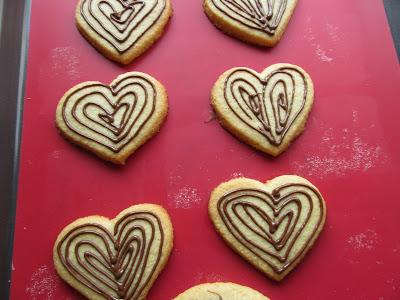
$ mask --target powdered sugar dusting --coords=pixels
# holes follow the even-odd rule
[[[42,265],[32,274],[29,285],[26,289],[27,294],[30,296],[29,299],[34,300],[39,299],[43,299],[50,300],[55,299],[54,294],[56,286],[54,275],[53,276],[46,265]]]
[[[186,186],[181,188],[172,196],[173,203],[174,201],[175,208],[189,209],[193,207],[198,205],[200,203],[201,199],[198,194],[198,190],[197,189],[193,187]]]
[[[79,79],[81,71],[80,60],[80,54],[75,48],[71,47],[59,47],[53,49],[51,54],[52,66],[52,70],[55,75],[63,75],[65,74],[71,78],[69,79]]]
[[[370,229],[369,229],[364,232],[359,233],[351,236],[348,238],[347,243],[350,246],[355,250],[371,250],[375,249],[375,248],[378,243],[378,235],[374,230]]]

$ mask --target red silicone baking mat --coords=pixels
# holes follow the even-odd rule
[[[95,214],[113,217],[121,210],[134,204],[148,202],[160,204],[170,212],[175,230],[174,249],[166,267],[151,290],[148,299],[169,299],[191,286],[204,282],[230,281],[252,287],[274,299],[400,299],[400,202],[397,195],[400,151],[398,116],[400,107],[400,73],[382,2],[375,0],[301,0],[280,44],[273,49],[259,49],[224,35],[211,24],[203,13],[201,1],[173,0],[174,14],[163,36],[148,52],[128,66],[122,67],[107,60],[93,49],[80,35],[74,25],[75,1],[34,0],[32,4],[30,43],[23,129],[21,166],[12,278],[12,299],[81,299],[80,295],[57,277],[52,264],[52,249],[55,238],[63,227],[78,218]],[[207,215],[207,207],[210,191],[220,183],[235,177],[244,176],[264,181],[282,174],[297,174],[305,177],[318,186],[326,199],[328,211],[326,226],[315,246],[300,265],[281,284],[274,283],[230,250],[215,232]],[[124,167],[115,167],[68,143],[56,131],[54,123],[56,105],[63,93],[79,82],[93,80],[109,83],[119,74],[133,70],[147,72],[162,82],[168,90],[170,109],[168,118],[160,133],[134,154]],[[315,85],[315,103],[305,130],[284,155],[277,158],[271,158],[238,141],[213,120],[209,102],[209,93],[214,82],[223,71],[236,66],[247,66],[259,71],[271,64],[280,62],[297,63],[311,74]]]

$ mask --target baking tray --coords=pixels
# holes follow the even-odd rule
[[[399,109],[399,68],[382,1],[367,0],[323,2],[316,0],[300,1],[282,42],[273,49],[259,49],[225,36],[211,25],[202,11],[201,1],[173,1],[174,15],[162,39],[144,55],[129,66],[121,67],[103,58],[78,33],[74,25],[75,1],[56,2],[49,0],[33,1],[23,128],[11,291],[11,299],[78,299],[82,298],[58,278],[53,268],[51,252],[55,237],[64,226],[79,217],[96,214],[112,217],[125,208],[136,203],[149,202],[161,204],[170,212],[175,230],[175,246],[168,264],[149,294],[149,299],[169,299],[190,286],[208,281],[231,281],[253,287],[274,299],[396,299],[400,297],[400,276],[396,267],[400,264],[399,203],[392,193],[397,182],[396,177],[400,146],[396,119]],[[210,191],[221,182],[234,177],[245,176],[265,181],[280,174],[297,174],[305,177],[319,187],[327,201],[328,217],[325,229],[315,246],[302,263],[284,282],[277,284],[270,281],[231,251],[216,234],[207,216],[207,205]],[[170,109],[167,121],[159,134],[136,153],[123,168],[111,166],[63,140],[54,129],[54,112],[58,101],[65,91],[81,81],[98,80],[107,83],[121,73],[133,70],[147,72],[163,82],[169,93]],[[303,135],[280,157],[273,159],[241,143],[224,131],[213,117],[209,104],[209,91],[216,78],[226,69],[236,66],[249,66],[259,71],[276,61],[299,64],[311,74],[316,88],[315,104]]]
[[[29,14],[30,1],[0,1],[0,121],[0,299],[8,299],[8,293],[10,282],[11,263],[13,239],[16,197],[18,177],[18,168],[21,122],[23,97],[25,88],[25,67],[27,50],[29,26]]]

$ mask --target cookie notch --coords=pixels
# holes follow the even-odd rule
[[[312,247],[324,226],[326,215],[326,207],[324,199],[316,187],[304,178],[291,175],[285,175],[273,179],[265,184],[255,180],[244,178],[233,179],[220,185],[212,192],[209,204],[209,215],[217,231],[231,248],[255,267],[274,280],[279,281],[286,277],[299,263]]]
[[[53,250],[53,257],[55,268],[59,276],[71,286],[89,299],[136,299],[141,300],[145,299],[148,292],[167,262],[173,245],[173,228],[168,214],[161,206],[150,204],[139,204],[131,207],[121,212],[116,218],[111,220],[101,216],[92,216],[79,219],[64,228],[57,238]]]
[[[297,4],[297,0],[282,0],[272,1],[251,0],[247,1],[239,0],[204,0],[203,6],[206,14],[213,24],[227,34],[249,43],[264,47],[273,47],[280,41],[285,31]]]
[[[314,87],[310,76],[301,68],[295,65],[283,63],[270,66],[260,73],[245,67],[233,68],[223,73],[216,82],[211,92],[211,104],[222,126],[239,139],[257,149],[273,156],[277,156],[286,150],[294,139],[303,131],[314,100]]]
[[[170,0],[132,0],[128,1],[122,0],[80,0],[77,6],[75,15],[76,25],[80,33],[92,46],[109,59],[124,64],[128,64],[143,53],[157,41],[161,36],[172,14],[172,6]]]
[[[84,82],[67,91],[58,104],[56,112],[56,125],[60,133],[68,140],[92,152],[101,158],[116,164],[124,165],[127,158],[149,139],[158,132],[166,117],[168,110],[167,93],[162,84],[148,74],[137,72],[130,72],[119,76],[109,85],[105,85],[99,82]]]

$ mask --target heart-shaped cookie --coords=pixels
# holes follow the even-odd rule
[[[140,55],[156,41],[161,36],[166,25],[172,13],[172,8],[170,0],[80,0],[77,6],[76,13],[76,21],[77,27],[81,33],[97,50],[110,59],[125,64],[127,64]]]
[[[269,300],[269,299],[257,291],[248,287],[233,283],[229,282],[228,283],[218,282],[213,283],[206,283],[195,286],[185,291],[172,300]]]
[[[204,0],[204,8],[205,12],[209,18],[216,26],[226,33],[247,42],[262,46],[271,47],[276,45],[280,40],[286,28],[296,6],[298,0]]]
[[[228,70],[219,77],[212,90],[211,98],[214,109],[223,126],[240,139],[258,149],[274,156],[278,155],[287,149],[293,139],[302,132],[313,103],[314,95],[313,83],[310,77],[304,70],[297,66],[289,64],[276,64],[267,68],[260,74],[248,68],[241,67]]]
[[[149,290],[168,260],[173,244],[173,229],[167,212],[161,206],[149,204],[142,204],[133,206],[123,211],[114,219],[110,220],[101,216],[92,216],[79,219],[64,228],[56,240],[53,251],[53,256],[55,268],[62,279],[89,299],[145,299]]]
[[[100,157],[117,164],[124,164],[126,159],[139,147],[151,137],[157,133],[167,114],[168,107],[166,91],[162,84],[147,74],[136,72],[130,72],[120,76],[108,86],[98,82],[86,82],[79,84],[68,91],[59,102],[56,113],[56,124],[62,135],[73,142],[93,152]]]
[[[221,184],[212,192],[209,204],[209,214],[217,230],[226,242],[238,253],[253,265],[271,278],[278,281],[283,279],[301,260],[310,249],[319,235],[325,222],[326,212],[325,202],[317,188],[303,178],[290,175],[285,175],[276,178],[264,184],[255,180],[243,178],[234,179]]]

